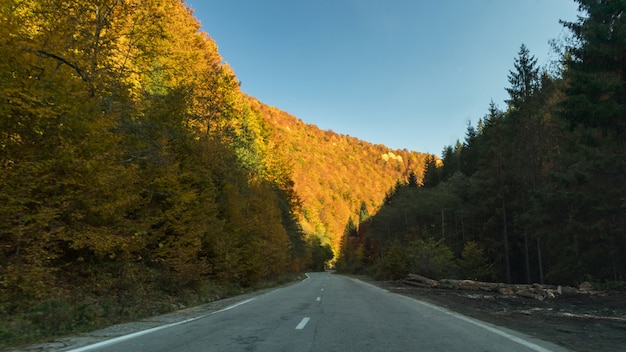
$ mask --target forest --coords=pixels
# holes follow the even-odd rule
[[[317,128],[243,93],[232,69],[220,56],[216,43],[202,30],[191,9],[181,0],[100,0],[10,0],[0,3],[0,42],[4,51],[0,63],[0,231],[0,348],[53,336],[89,330],[292,280],[308,270],[324,270],[338,251],[345,220],[359,217],[380,207],[388,189],[411,173],[422,176],[427,154],[396,150]]]
[[[384,279],[399,278],[411,272],[438,278],[456,277],[513,282],[577,283],[583,280],[623,288],[626,271],[626,185],[626,114],[626,31],[623,1],[578,0],[583,18],[563,25],[571,32],[571,40],[562,44],[559,70],[543,71],[523,44],[509,74],[509,98],[505,111],[494,104],[475,126],[469,124],[464,141],[444,148],[442,157],[406,150],[395,150],[317,128],[243,93],[233,70],[221,57],[216,43],[204,32],[183,0],[7,0],[0,2],[0,164],[0,348],[131,320],[290,280],[308,270],[324,270],[335,256],[339,271],[365,273]]]
[[[375,213],[383,202],[387,191],[400,180],[405,179],[413,172],[421,180],[428,154],[404,150],[391,150],[383,145],[375,145],[350,136],[338,134],[332,131],[322,131],[317,126],[308,124],[285,112],[263,104],[250,96],[252,108],[263,116],[271,133],[270,142],[281,147],[275,149],[277,156],[289,164],[295,190],[302,202],[299,222],[304,231],[332,247],[335,252],[339,249],[342,234],[347,219],[357,219],[365,213]]]
[[[550,71],[538,67],[537,60],[523,43],[508,75],[506,110],[501,110],[492,102],[486,115],[475,125],[468,126],[464,140],[443,149],[441,163],[431,157],[427,160],[422,182],[413,175],[389,191],[383,207],[373,217],[357,223],[349,222],[345,227],[337,268],[347,272],[368,272],[380,278],[400,278],[411,272],[435,278],[455,278],[487,280],[511,283],[545,283],[574,285],[586,281],[605,287],[625,289],[626,271],[626,117],[626,22],[623,15],[626,5],[625,1],[600,1],[578,0],[580,15],[576,22],[561,22],[571,35],[565,43],[554,43],[561,54],[559,69]]]
[[[250,288],[291,279],[306,270],[320,270],[333,255],[330,245],[304,233],[299,223],[302,202],[294,190],[290,165],[275,151],[281,146],[270,143],[272,131],[244,94],[231,68],[221,59],[214,41],[201,29],[189,8],[180,0],[102,0],[7,0],[0,3],[0,117],[0,347],[55,335],[85,330],[212,300]]]

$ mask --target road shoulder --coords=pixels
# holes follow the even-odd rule
[[[358,277],[362,280],[394,293],[403,295],[434,304],[476,319],[513,330],[541,340],[547,341],[574,351],[587,352],[603,351],[608,352],[622,352],[626,343],[626,298],[624,294],[610,295],[606,297],[563,297],[548,301],[540,301],[518,297],[506,298],[483,292],[469,292],[414,287],[405,285],[396,281],[376,281],[366,277]]]
[[[274,290],[297,283],[302,281],[295,281],[290,283],[276,287],[268,288],[227,298],[161,315],[148,318],[138,321],[118,324],[90,332],[64,337],[52,339],[50,341],[16,349],[9,349],[8,352],[32,352],[55,351],[57,352],[70,351],[83,348],[94,344],[166,325],[182,322],[187,320],[200,318],[215,313]]]

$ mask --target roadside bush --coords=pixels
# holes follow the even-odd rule
[[[21,313],[4,316],[0,320],[0,349],[25,343],[31,343],[40,339],[52,336],[59,336],[71,333],[86,331],[98,326],[99,320],[95,310],[97,308],[90,302],[82,302],[72,305],[68,301],[61,299],[48,299],[36,305],[31,309]]]
[[[33,325],[37,327],[38,332],[43,336],[57,334],[63,334],[72,330],[73,320],[73,309],[66,301],[58,299],[51,299],[36,305],[28,315]]]
[[[384,252],[380,259],[377,263],[374,277],[379,280],[396,280],[405,277],[410,272],[409,263],[407,259],[410,254],[406,251],[406,247],[399,241],[394,241]]]
[[[375,276],[379,279],[399,279],[404,277],[409,273],[413,273],[423,275],[435,279],[456,276],[457,266],[454,260],[454,253],[441,241],[416,239],[409,241],[397,241],[391,244],[387,249],[378,264]]]
[[[476,242],[471,241],[466,243],[461,254],[461,258],[457,261],[459,270],[459,274],[462,279],[470,279],[484,281],[490,281],[494,279],[493,264],[490,264],[484,250],[477,245]]]
[[[609,281],[605,282],[593,282],[592,284],[594,289],[601,291],[609,291],[626,292],[626,281]]]

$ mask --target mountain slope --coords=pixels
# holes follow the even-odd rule
[[[292,166],[292,178],[295,184],[294,188],[302,201],[302,212],[300,218],[304,231],[309,234],[314,234],[331,244],[334,249],[338,249],[340,240],[350,217],[357,222],[363,201],[369,213],[374,213],[382,203],[386,194],[398,181],[406,182],[411,171],[421,180],[427,154],[404,150],[392,150],[383,145],[369,143],[353,137],[319,129],[316,125],[308,124],[289,114],[276,108],[266,105],[252,97],[248,97],[251,109],[262,117],[268,129],[269,143],[279,147],[274,149],[278,158]]]

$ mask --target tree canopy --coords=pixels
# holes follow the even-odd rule
[[[562,59],[562,68],[557,76],[542,72],[527,46],[522,45],[509,73],[507,109],[503,112],[492,102],[486,115],[475,126],[469,125],[464,142],[444,148],[441,165],[427,158],[422,187],[416,188],[405,185],[395,189],[378,213],[371,218],[359,240],[367,250],[361,262],[350,264],[354,268],[367,267],[382,277],[405,275],[407,270],[427,270],[414,265],[415,253],[406,251],[402,244],[420,243],[445,257],[445,248],[452,250],[458,261],[432,261],[453,270],[449,274],[469,278],[480,277],[512,282],[575,284],[588,280],[599,282],[626,279],[626,224],[626,184],[623,176],[626,170],[626,111],[624,107],[626,36],[623,13],[626,8],[625,1],[596,1],[578,0],[582,15],[576,22],[563,22],[575,39],[567,46]],[[427,241],[436,241],[446,248],[429,245]],[[348,248],[360,248],[353,240]]]

